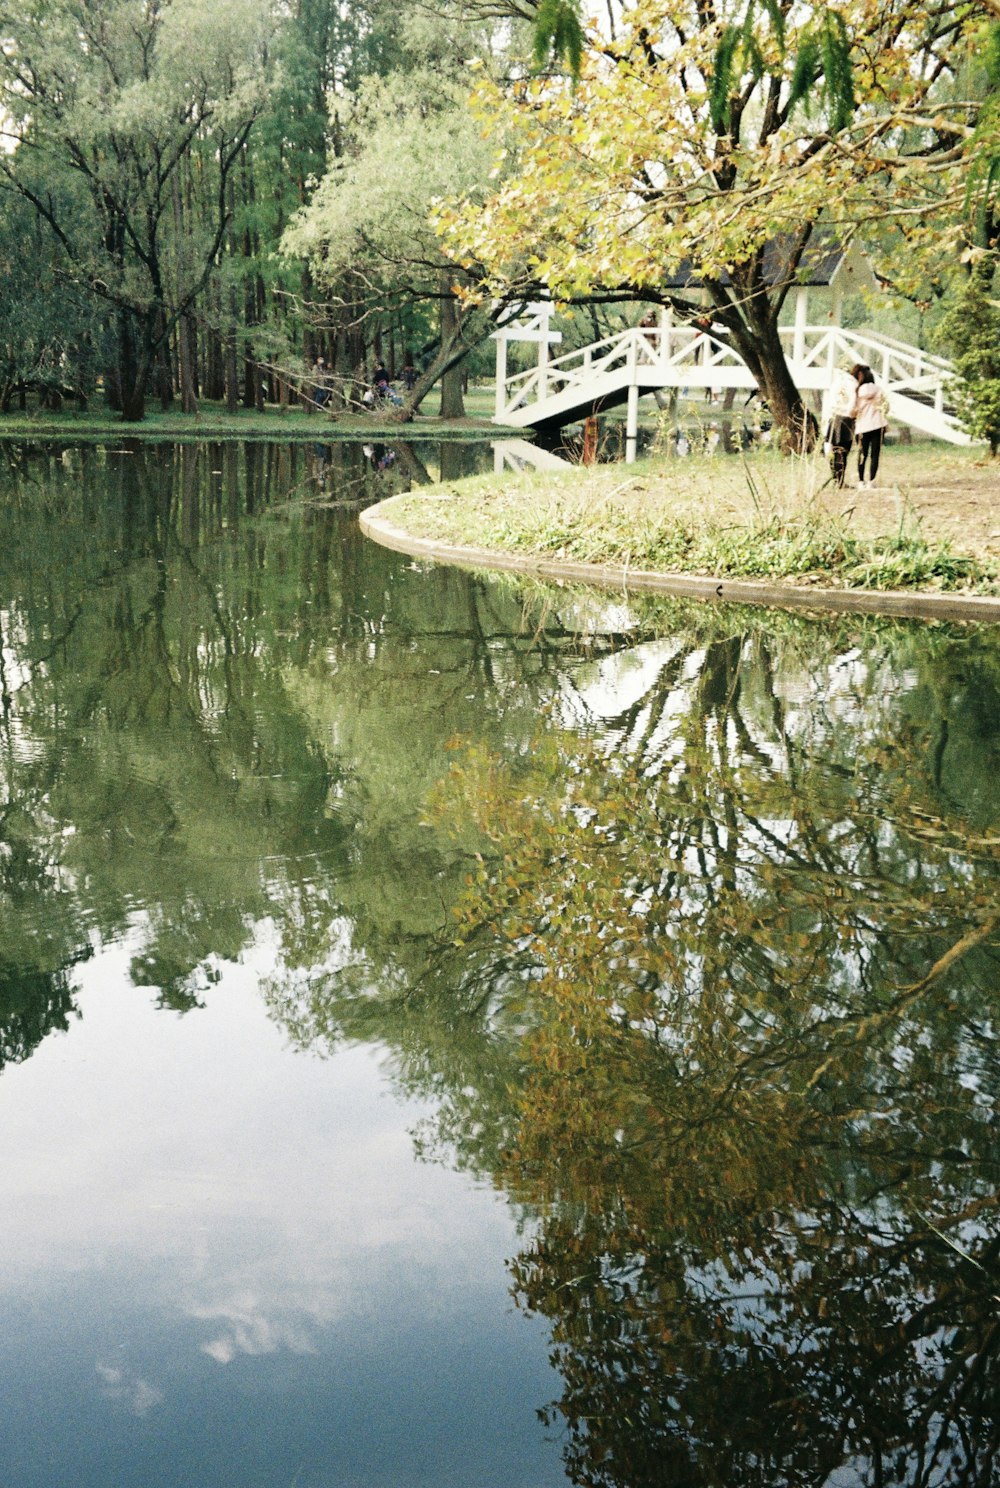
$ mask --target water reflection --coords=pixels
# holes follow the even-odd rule
[[[130,1052],[99,1067],[128,1123],[156,1091],[153,1126],[129,1140],[129,1185],[112,1182],[105,1116],[72,1085],[81,1131],[65,1170],[46,1154],[56,1214],[115,1210],[117,1227],[163,1264],[127,1262],[133,1312],[168,1289],[204,1367],[310,1365],[334,1335],[367,1361],[356,1331],[337,1335],[344,1299],[379,1290],[386,1358],[429,1355],[448,1381],[459,1375],[460,1334],[411,1313],[372,1260],[411,1175],[394,1149],[391,1186],[375,1206],[365,1177],[385,1159],[374,1094],[350,1072],[357,1056],[389,1072],[443,1193],[459,1171],[488,1182],[516,1208],[522,1239],[505,1238],[513,1298],[549,1331],[559,1385],[509,1353],[505,1369],[531,1381],[572,1481],[592,1485],[985,1484],[995,1481],[998,1418],[997,1033],[993,1009],[1000,921],[1000,645],[991,631],[776,616],[654,602],[636,608],[418,567],[362,541],[346,504],[411,475],[343,446],[319,502],[314,450],[224,446],[163,452],[40,451],[16,457],[5,488],[9,539],[0,555],[1,1053],[7,1081],[99,1026],[98,984],[114,986],[106,1017]],[[196,1393],[194,1375],[103,1347],[87,1366],[104,1400],[143,1421]],[[421,1232],[408,1203],[398,1271],[431,1257],[430,1292],[500,1243],[485,1223],[448,1249],[455,1207]],[[302,1053],[325,1054],[347,1083],[334,1119],[326,1065],[276,1053],[228,987],[260,991],[273,1031]],[[25,1144],[67,1072],[53,1055],[15,1115]],[[442,1397],[396,1362],[391,1379],[404,1418],[442,1411]],[[295,1432],[329,1406],[329,1374],[296,1373]],[[224,1212],[228,1259],[192,1258],[185,1237]],[[137,987],[162,1033],[146,1050],[127,1033]],[[511,1481],[552,1482],[550,1466],[527,1452]],[[337,1410],[365,1412],[365,1391],[340,1390]],[[193,1155],[220,1126],[210,1161]],[[17,1252],[28,1273],[40,1243]],[[257,1373],[254,1400],[277,1385]]]
[[[516,1300],[549,1322],[564,1390],[545,1418],[567,1429],[566,1463],[572,1481],[588,1484],[994,1483],[996,1467],[998,1292],[998,1042],[992,1003],[1000,938],[996,777],[1000,716],[982,704],[996,693],[999,657],[992,637],[880,628],[834,633],[782,620],[744,622],[732,632],[673,610],[673,638],[575,672],[564,711],[602,708],[603,728],[589,743],[553,722],[528,750],[498,753],[475,738],[460,746],[430,818],[468,851],[471,873],[415,1005],[411,984],[392,1002],[353,997],[321,978],[277,1008],[304,1044],[382,1033],[400,1050],[401,1077],[442,1101],[421,1137],[426,1147],[486,1174],[542,1223],[510,1268]],[[455,1011],[471,1014],[473,1037],[454,1037]]]
[[[543,1216],[541,1231],[512,1265],[516,1297],[549,1320],[565,1392],[548,1416],[567,1422],[569,1475],[582,1484],[994,1483],[998,1416],[998,1043],[993,1007],[1000,925],[996,780],[1000,717],[981,705],[997,692],[997,652],[980,638],[902,635],[851,645],[790,629],[788,639],[744,632],[668,648],[657,682],[593,745],[551,731],[527,769],[472,748],[441,798],[445,816],[462,804],[491,844],[459,909],[464,938],[481,948],[484,934],[522,969],[514,994],[523,1009],[516,1123],[490,1162],[497,1183]],[[467,1117],[447,1129],[459,1143]]]

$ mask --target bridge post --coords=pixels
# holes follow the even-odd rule
[[[625,464],[635,463],[637,453],[638,412],[639,390],[637,382],[633,380],[630,384],[628,390],[626,436]]]
[[[502,330],[496,336],[495,406],[494,418],[499,422],[503,422],[506,408],[507,350],[507,338]]]
[[[665,364],[668,360],[672,350],[672,333],[674,322],[674,316],[672,307],[664,305],[661,309],[660,322],[660,334],[659,353],[660,361]]]
[[[548,303],[544,302],[538,306],[539,349],[538,354],[538,399],[544,399],[548,394],[547,371],[549,361],[550,325],[551,309]]]
[[[808,290],[802,285],[796,290],[794,331],[793,342],[793,362],[797,365],[801,365],[805,354],[805,336],[807,324]]]

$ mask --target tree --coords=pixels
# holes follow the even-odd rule
[[[991,254],[985,253],[975,260],[965,282],[942,321],[940,332],[942,340],[950,352],[961,381],[959,397],[960,411],[971,433],[989,441],[991,455],[995,456],[1000,445],[1000,308],[992,294],[996,266]]]
[[[456,189],[475,195],[488,175],[493,151],[471,124],[465,103],[464,52],[488,45],[481,29],[473,37],[465,27],[466,47],[456,49],[455,29],[419,16],[406,20],[401,41],[407,64],[362,86],[351,101],[337,101],[344,146],[314,194],[283,236],[284,252],[309,262],[313,277],[334,304],[352,300],[358,318],[376,326],[403,312],[430,307],[430,352],[405,403],[404,418],[413,413],[432,386],[443,379],[442,416],[461,416],[461,391],[453,375],[467,352],[490,333],[493,318],[476,304],[462,302],[459,291],[472,285],[470,275],[446,252],[429,222],[431,203]]]
[[[946,96],[946,87],[983,36],[982,10],[941,5],[926,11],[900,0],[795,6],[775,0],[703,5],[697,0],[638,0],[601,33],[592,26],[577,77],[520,75],[510,86],[486,81],[477,90],[477,107],[502,138],[503,183],[485,203],[454,205],[441,215],[447,246],[466,262],[485,267],[488,288],[571,301],[597,294],[658,301],[688,319],[705,312],[704,297],[750,369],[777,422],[796,444],[809,435],[811,421],[788,371],[778,336],[779,317],[819,228],[825,224],[843,242],[876,215],[906,222],[928,210],[959,209],[964,195],[959,171],[980,110],[976,99]],[[671,280],[689,285],[693,293],[669,287]]]
[[[61,251],[30,204],[15,193],[0,194],[0,274],[5,290],[0,305],[0,411],[8,412],[12,398],[34,388],[53,401],[69,391],[84,402],[93,390],[102,352],[102,327],[95,302],[66,280]]]
[[[176,323],[192,306],[214,270],[231,215],[230,183],[251,127],[265,104],[269,83],[267,48],[273,18],[261,0],[229,0],[206,7],[197,0],[170,0],[159,6],[132,0],[33,0],[0,7],[2,100],[17,148],[0,156],[0,171],[8,186],[30,201],[61,247],[69,276],[103,302],[114,321],[122,412],[128,422],[142,419],[150,377]],[[184,239],[169,252],[171,234],[181,223],[176,211],[179,175],[190,167],[202,175],[202,216],[185,224]]]

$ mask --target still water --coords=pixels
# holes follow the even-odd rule
[[[1000,1292],[997,975],[1000,946],[1000,637],[992,629],[806,618],[523,587],[391,555],[359,536],[357,505],[434,474],[457,475],[475,454],[226,446],[2,449],[0,580],[0,1483],[5,1488],[518,1488],[577,1483],[603,1488],[993,1484],[999,1480]]]

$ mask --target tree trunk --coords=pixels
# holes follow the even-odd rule
[[[205,337],[205,371],[204,384],[206,397],[213,401],[221,401],[225,394],[224,371],[222,344],[218,329],[218,322],[221,318],[221,308],[220,301],[216,288],[212,286],[210,315],[212,323],[208,327]]]
[[[465,418],[465,412],[460,365],[460,360],[455,360],[444,370],[441,380],[440,417],[447,419]],[[461,317],[451,291],[450,276],[442,271],[441,280],[440,321],[442,351],[453,346],[461,335]]]
[[[236,297],[235,290],[231,292],[230,314],[231,318],[226,337],[225,368],[225,387],[226,409],[228,414],[235,415],[239,406],[239,377],[237,353]]]
[[[118,314],[118,383],[120,391],[122,417],[125,422],[141,422],[145,416],[145,398],[149,367],[149,357],[140,353],[137,346],[137,328],[131,314],[123,309]]]
[[[181,404],[183,412],[187,414],[196,414],[198,410],[196,378],[196,359],[195,330],[193,318],[188,312],[182,316],[178,329],[178,350]]]
[[[779,444],[784,453],[808,453],[816,444],[819,423],[793,382],[780,340],[777,310],[762,293],[749,298],[747,314],[724,317],[738,351],[753,375],[760,394],[779,432]],[[723,304],[732,304],[723,290]]]
[[[196,387],[196,348],[193,315],[190,309],[182,314],[177,329],[177,350],[179,385],[182,411],[186,414],[196,414],[198,410]],[[177,173],[174,174],[171,185],[173,215],[176,237],[179,245],[184,242],[184,210]]]
[[[159,347],[156,358],[156,374],[161,410],[166,413],[171,407],[173,400],[173,379],[169,343],[163,332],[163,312],[161,311],[158,320],[158,331]]]
[[[494,321],[478,307],[461,314],[453,301],[448,300],[454,312],[454,331],[449,341],[442,341],[431,363],[419,374],[402,407],[389,417],[392,422],[410,422],[421,403],[431,389],[453,371],[459,382],[459,395],[461,399],[461,363],[470,351],[482,343],[492,333]],[[464,417],[464,403],[459,402],[463,412],[447,416],[443,412],[445,400],[442,387],[442,416]]]

